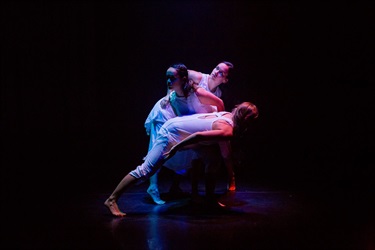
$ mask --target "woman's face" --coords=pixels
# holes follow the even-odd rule
[[[229,66],[223,63],[219,63],[213,70],[212,69],[211,76],[214,81],[218,81],[221,85],[221,83],[226,83],[228,80],[227,75],[228,77],[229,71]]]
[[[167,86],[170,89],[176,90],[178,88],[182,88],[183,83],[182,80],[178,74],[176,69],[171,67],[167,70],[166,74]]]

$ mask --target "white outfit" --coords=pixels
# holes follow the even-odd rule
[[[202,87],[208,91],[210,91],[208,85],[209,74],[203,74],[202,72],[202,78],[200,82],[197,84]],[[211,92],[215,95],[220,98],[222,94],[222,92],[220,88],[218,86],[215,91],[216,92]]]
[[[193,93],[186,98],[176,98],[177,96],[174,91],[171,95],[171,102],[174,102],[176,107],[181,107],[182,111],[178,116],[185,115],[189,115],[199,113],[211,113],[217,111],[217,107],[201,103],[197,95]],[[172,158],[165,162],[164,166],[175,171],[176,172],[181,175],[186,174],[186,170],[191,167],[191,161],[195,159],[200,158],[195,150],[183,150],[185,151],[180,151],[175,154]],[[208,74],[203,74],[200,83],[199,81],[199,86],[203,88],[207,91],[209,91],[208,86]],[[221,92],[216,91],[217,94],[221,94]]]
[[[198,114],[172,118],[165,122],[159,131],[153,146],[145,158],[143,164],[138,166],[135,170],[131,171],[129,174],[136,178],[148,178],[158,170],[165,162],[163,154],[169,151],[171,147],[175,145],[193,133],[200,131],[208,131],[212,130],[212,124],[218,120],[224,120],[233,127],[233,121],[223,115],[230,113],[225,111],[224,111],[221,112]]]
[[[150,137],[149,150],[151,149],[154,142],[157,134],[163,124],[168,120],[177,116],[173,109],[171,104],[168,101],[165,108],[162,108],[161,103],[165,98],[164,96],[156,103],[150,112],[144,124],[147,133]],[[195,92],[190,93],[190,94],[187,98],[183,97],[178,97],[173,90],[169,95],[170,102],[174,103],[174,107],[178,107],[178,112],[177,110],[179,116],[189,115],[199,113],[208,113],[216,111],[216,107],[210,105],[202,104],[199,99]]]
[[[185,151],[180,151],[175,154],[172,158],[165,162],[164,166],[175,171],[181,175],[186,174],[186,169],[190,168],[192,160],[198,158],[197,153],[193,150],[183,150]],[[202,104],[195,93],[193,93],[186,98],[182,99],[186,103],[182,104],[176,100],[175,105],[179,107],[186,107],[189,109],[184,113],[178,115],[181,116],[190,115],[200,113],[211,113],[216,111],[216,107],[208,105]],[[172,93],[171,103],[175,101],[174,99],[175,93]]]
[[[162,126],[165,122],[166,121],[172,118],[176,117],[176,115],[173,110],[172,106],[168,102],[165,108],[162,108],[161,103],[165,98],[166,97],[163,97],[156,103],[150,112],[144,124],[146,131],[146,132],[150,137],[149,145],[148,150],[150,150],[151,149],[156,138],[158,132]]]
[[[170,103],[169,102],[164,110],[160,104],[164,98],[160,99],[154,106],[147,118],[144,124],[148,135],[150,135],[149,150],[151,150],[156,138],[158,132],[164,123],[168,120],[177,116],[182,116],[200,113],[207,113],[216,112],[217,108],[214,106],[202,104],[194,91],[187,98],[183,97],[178,97],[176,93],[173,91],[169,94],[170,102],[174,104],[175,107],[178,107],[177,114],[174,111]],[[167,161],[164,165],[180,174],[185,174],[187,169],[189,168],[192,160],[198,158],[197,153],[193,150],[184,150],[176,153],[172,158]],[[208,83],[209,74],[202,74],[202,78],[198,85],[209,92]],[[221,91],[218,87],[214,94],[219,97],[221,96]]]

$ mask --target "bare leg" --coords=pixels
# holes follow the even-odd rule
[[[121,194],[130,186],[135,183],[136,180],[137,179],[129,174],[127,174],[120,182],[112,193],[109,197],[104,203],[104,204],[110,211],[114,216],[121,217],[125,216],[126,214],[120,211],[118,207],[117,202]]]
[[[235,174],[233,168],[233,164],[232,160],[228,159],[224,159],[225,165],[227,170],[228,180],[228,186],[227,184],[228,191],[235,191],[236,189],[235,178]]]
[[[150,184],[147,190],[147,193],[152,197],[153,201],[157,204],[163,204],[166,202],[162,200],[161,201],[158,187],[158,172],[157,172],[149,178]]]
[[[228,191],[234,191],[236,190],[235,175],[233,169],[231,165],[227,165],[228,179]]]
[[[222,203],[218,202],[215,196],[215,192],[216,180],[217,179],[216,174],[208,173],[206,173],[205,178],[205,179],[206,199],[208,203],[208,205],[214,208],[223,208],[226,206]]]

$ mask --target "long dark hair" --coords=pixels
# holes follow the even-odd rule
[[[184,96],[186,97],[188,96],[191,89],[191,87],[188,83],[188,69],[185,64],[180,63],[176,63],[169,66],[171,67],[175,69],[176,69],[177,73],[182,80],[184,81],[183,90]]]

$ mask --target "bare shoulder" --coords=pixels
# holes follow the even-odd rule
[[[220,119],[218,119],[213,123],[212,128],[214,130],[220,130],[224,132],[226,136],[232,136],[233,134],[233,128],[227,121]]]
[[[202,73],[194,70],[188,70],[188,76],[189,80],[191,80],[196,83],[199,83],[201,81],[202,77]]]

